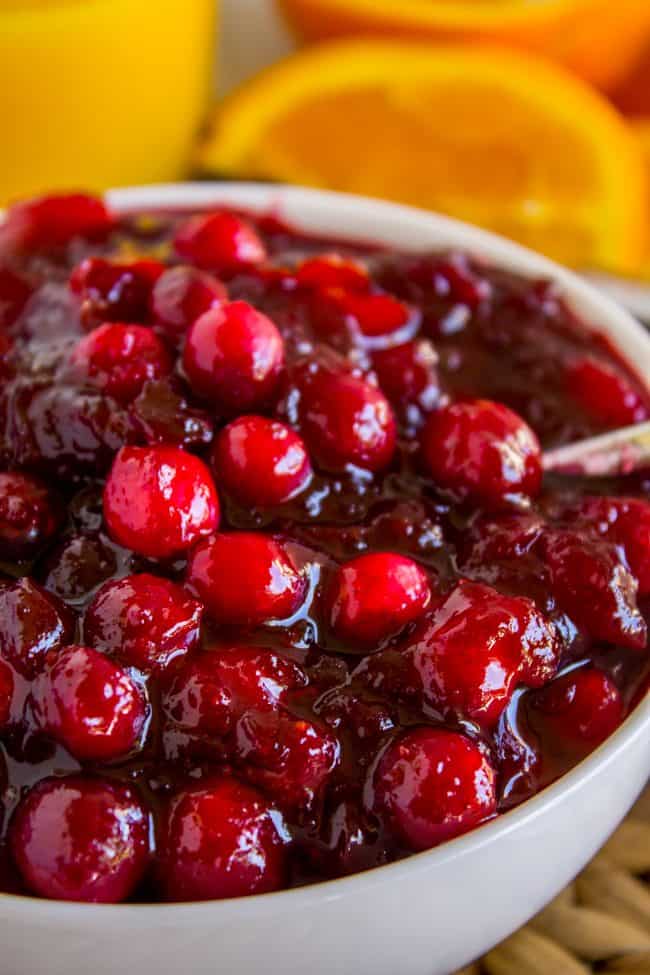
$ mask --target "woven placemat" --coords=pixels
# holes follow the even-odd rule
[[[482,958],[455,975],[590,975],[594,973],[638,975],[650,975],[650,786],[639,800],[618,830],[582,874],[528,924]]]

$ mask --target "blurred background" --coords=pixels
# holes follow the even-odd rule
[[[4,0],[0,0],[0,203],[52,189],[107,187],[188,178],[248,178],[291,182],[375,195],[441,211],[489,227],[576,266],[650,279],[650,0],[221,0]]]

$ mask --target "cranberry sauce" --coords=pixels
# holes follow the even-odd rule
[[[581,760],[619,725],[650,685],[650,477],[595,483],[542,477],[541,449],[650,417],[648,391],[602,338],[573,315],[552,283],[520,279],[461,254],[410,255],[302,237],[272,220],[228,212],[112,215],[100,200],[73,194],[16,205],[0,228],[0,753],[3,889],[74,901],[194,900],[260,893],[370,868],[453,838],[526,799]]]

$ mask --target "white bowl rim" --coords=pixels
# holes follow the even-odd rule
[[[188,916],[227,923],[230,915],[252,919],[263,912],[294,915],[297,907],[362,893],[381,883],[407,879],[406,875],[434,868],[453,859],[461,859],[534,821],[569,798],[618,759],[620,755],[650,730],[650,691],[636,706],[621,726],[584,760],[534,796],[466,834],[429,850],[352,875],[319,881],[304,886],[252,896],[198,902],[91,904],[83,902],[51,900],[20,894],[0,893],[0,917],[22,919],[27,911],[38,920],[63,924],[80,910],[88,920],[109,913],[138,924],[165,913],[168,922],[182,923]],[[444,237],[459,237],[459,248],[499,255],[494,263],[515,264],[525,274],[552,277],[567,293],[569,304],[574,296],[599,307],[601,319],[616,319],[648,349],[647,359],[650,366],[650,335],[625,310],[570,271],[531,250],[492,233],[445,216],[394,203],[342,193],[293,186],[240,182],[204,182],[194,183],[160,184],[107,191],[106,198],[119,213],[132,209],[199,208],[221,204],[243,209],[280,212],[284,202],[298,207],[303,203],[368,212],[369,208],[387,218],[415,220]],[[365,237],[340,230],[339,238],[360,241]],[[301,230],[299,219],[291,215],[290,228]]]

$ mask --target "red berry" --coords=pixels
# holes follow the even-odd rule
[[[17,273],[7,268],[0,266],[0,329],[9,328],[17,320],[31,295],[32,289],[29,283]],[[0,242],[2,233],[0,230]]]
[[[400,345],[375,351],[372,361],[381,389],[393,404],[404,409],[416,406],[427,412],[435,407],[440,397],[440,388],[436,368],[438,357],[429,339],[419,339]]]
[[[33,713],[38,727],[60,742],[78,759],[90,761],[110,761],[127,755],[138,747],[146,724],[147,710],[143,694],[130,676],[96,649],[72,645],[59,652],[35,681],[32,692]]]
[[[178,794],[169,803],[160,828],[157,878],[162,894],[167,900],[186,901],[217,899],[263,893],[281,888],[286,884],[286,835],[281,815],[258,791],[231,778],[222,777],[212,779]]]
[[[196,266],[228,275],[232,275],[266,259],[266,248],[252,225],[244,219],[232,213],[223,211],[191,217],[179,226],[174,237],[174,246],[180,256]]]
[[[281,335],[272,321],[243,300],[214,308],[196,320],[188,332],[183,358],[183,365],[189,379],[196,392],[227,412],[241,413],[269,402],[273,397],[284,362],[284,345]]]
[[[198,544],[190,554],[187,571],[187,581],[205,605],[208,612],[218,623],[256,626],[271,620],[286,619],[294,614],[304,599],[305,582],[282,541],[265,534],[238,532],[219,534]]]
[[[13,205],[7,211],[5,221],[0,228],[0,250],[31,250],[51,248],[64,245],[77,236],[92,240],[102,240],[113,228],[115,221],[102,199],[79,193],[40,197]]]
[[[386,468],[391,460],[396,446],[396,423],[391,407],[381,391],[364,379],[350,373],[334,371],[328,368],[319,368],[312,372],[305,372],[301,378],[299,411],[302,431],[310,451],[325,469],[342,470],[349,464],[375,471]]]
[[[394,334],[413,321],[413,310],[390,294],[371,294],[345,290],[340,287],[323,289],[315,294],[311,304],[311,320],[317,331],[324,336],[340,334],[347,330],[352,337],[358,339],[359,335],[371,339]]]
[[[452,491],[461,498],[488,508],[500,508],[509,501],[536,496],[540,491],[542,474],[540,445],[535,433],[518,415],[501,404],[485,400],[473,400],[453,403],[431,414],[422,435],[422,448],[425,464],[436,485]]]
[[[105,583],[97,593],[86,612],[84,623],[84,638],[89,644],[106,653],[113,655],[125,665],[136,667],[146,673],[153,672],[159,673],[180,662],[198,644],[203,607],[178,585],[166,579],[147,574],[139,574]]]
[[[308,454],[301,438],[289,427],[278,421],[259,416],[242,416],[230,423],[220,434],[215,444],[212,461],[217,481],[230,496],[242,505],[264,508],[284,503],[305,489],[312,477],[312,470]]]
[[[607,497],[586,497],[580,499],[577,503],[568,505],[558,512],[562,519],[572,523],[577,519],[598,534],[622,546],[631,572],[638,579],[640,595],[650,594],[650,502],[642,499]]]
[[[603,741],[616,729],[623,719],[623,705],[620,693],[611,679],[602,671],[591,665],[572,670],[556,679],[531,697],[531,707],[542,716],[543,729],[550,731],[563,743],[586,742],[593,746]]]
[[[28,679],[34,678],[42,669],[49,653],[57,651],[68,642],[72,632],[72,618],[63,605],[56,597],[42,589],[29,578],[23,578],[12,584],[6,584],[0,587],[0,655],[17,671]]]
[[[189,266],[177,266],[165,271],[155,284],[151,296],[151,313],[156,326],[172,344],[176,345],[184,338],[187,331],[194,321],[206,312],[227,300],[227,290],[219,280],[208,273]]]
[[[61,519],[59,504],[41,482],[30,474],[16,473],[0,473],[0,553],[3,557],[16,561],[26,557],[32,556],[50,540],[58,527]]]
[[[163,343],[150,328],[138,324],[106,323],[95,329],[79,341],[72,353],[71,362],[92,384],[122,403],[128,403],[137,397],[148,380],[160,378],[170,373],[172,368],[172,361]]]
[[[125,447],[118,452],[106,482],[104,493],[104,516],[111,536],[119,543],[148,558],[159,559],[171,558],[188,549],[196,540],[217,529],[219,518],[218,498],[209,470],[201,460],[176,447],[154,446],[145,448]]]
[[[647,643],[647,625],[637,606],[637,582],[621,558],[615,546],[603,541],[590,540],[582,532],[562,531],[548,532],[544,537],[542,543],[553,593],[560,607],[595,639],[643,650]]]
[[[489,730],[495,725],[519,682],[538,686],[552,678],[557,671],[560,650],[554,628],[527,598],[505,596],[485,585],[461,581],[432,616],[419,624],[404,648],[423,689],[426,700],[444,713],[454,712],[471,719]]]
[[[260,647],[236,646],[229,649],[209,651],[187,664],[170,685],[163,697],[163,710],[168,720],[185,733],[214,737],[223,737],[235,731],[236,725],[249,710],[264,711],[276,709],[286,696],[289,690],[301,687],[305,682],[305,678],[298,666],[269,650]]]
[[[70,289],[81,299],[81,317],[84,327],[89,330],[109,321],[147,322],[150,296],[155,283],[166,267],[158,261],[144,259],[131,262],[116,262],[94,257],[84,259],[73,271],[70,277]]]
[[[650,416],[650,404],[623,374],[614,365],[591,358],[581,358],[569,365],[566,374],[566,380],[569,393],[580,407],[593,419],[610,427],[626,426],[647,420]]]
[[[414,851],[425,850],[462,834],[494,815],[496,808],[495,772],[479,746],[462,734],[441,728],[421,727],[408,732],[390,746],[381,759],[374,775],[375,806],[387,816],[398,839]]]
[[[295,270],[295,276],[300,286],[311,289],[342,288],[349,292],[362,291],[367,291],[370,283],[367,271],[361,264],[350,258],[345,258],[336,253],[317,255],[302,261]]]
[[[392,553],[380,553],[361,555],[339,567],[330,584],[327,597],[330,623],[339,638],[352,644],[375,645],[384,641],[421,615],[431,600],[431,589],[426,572],[412,559]]]
[[[124,901],[131,895],[143,877],[149,858],[149,816],[143,805],[129,787],[106,781],[77,775],[43,780],[30,791],[18,807],[10,824],[9,839],[12,854],[29,889],[42,897],[64,900],[109,903]]]

